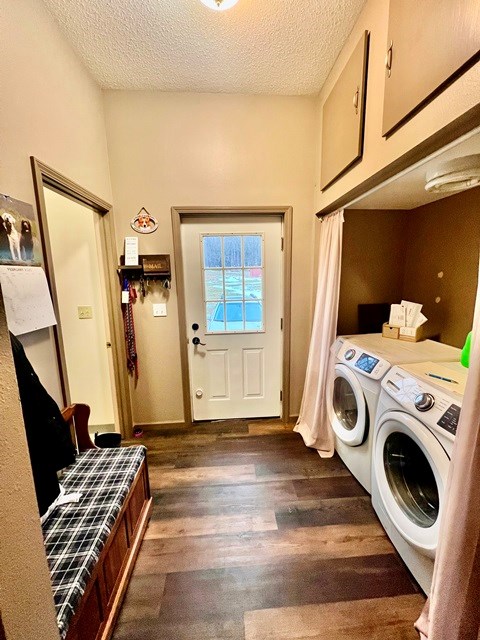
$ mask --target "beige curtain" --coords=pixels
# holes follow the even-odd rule
[[[317,295],[303,397],[299,418],[294,430],[301,434],[307,446],[317,449],[321,457],[329,457],[333,455],[334,447],[333,435],[328,421],[326,401],[328,380],[333,361],[330,354],[330,348],[336,337],[341,266],[343,223],[344,219],[342,210],[329,215],[322,220],[320,238]]]
[[[422,639],[435,640],[478,640],[480,624],[480,409],[480,288],[477,294],[468,379],[447,484],[447,499],[442,521],[439,545],[437,552],[432,587],[429,599],[416,625]]]

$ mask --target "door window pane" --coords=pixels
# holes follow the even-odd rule
[[[220,300],[224,298],[223,281],[223,270],[207,270],[207,268],[204,272],[205,290],[205,300]]]
[[[224,302],[207,302],[206,305],[207,327],[207,331],[214,332],[218,331],[220,332],[225,330],[224,313]]]
[[[242,271],[244,270],[238,269],[225,269],[224,273],[225,281],[225,299],[243,299],[243,282]]]
[[[251,331],[258,330],[262,330],[263,318],[263,303],[259,301],[255,302],[245,302],[245,329]]]
[[[203,244],[204,266],[206,268],[222,268],[222,251],[221,236],[203,236]]]
[[[263,298],[263,293],[262,289],[263,281],[263,270],[260,268],[253,269],[245,269],[245,300],[256,299],[258,300]]]
[[[237,234],[233,235],[201,236],[203,255],[202,259],[205,296],[206,331],[210,333],[264,331],[264,307],[263,298],[264,294],[263,246],[263,235]]]
[[[262,237],[258,235],[254,235],[252,236],[244,236],[244,266],[247,267],[262,266]]]
[[[226,302],[226,331],[244,331],[243,314],[243,304],[240,300],[240,302]]]
[[[242,267],[242,247],[241,236],[224,236],[224,249],[225,267]]]

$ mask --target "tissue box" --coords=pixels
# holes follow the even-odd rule
[[[399,339],[405,341],[414,342],[418,342],[424,338],[423,325],[417,328],[409,327],[403,327],[399,328]]]
[[[387,323],[384,323],[382,327],[382,336],[386,338],[397,339],[399,339],[400,335],[400,329],[401,328],[392,326]]]

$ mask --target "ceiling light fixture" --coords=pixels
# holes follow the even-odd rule
[[[239,0],[201,0],[202,3],[209,8],[218,11],[223,11],[232,8]]]
[[[434,193],[453,193],[463,191],[480,185],[480,154],[475,154],[446,161],[437,166],[433,171],[427,173],[426,180],[425,190]]]

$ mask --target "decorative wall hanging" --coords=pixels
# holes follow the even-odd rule
[[[42,262],[42,254],[38,228],[32,205],[10,197],[6,195],[0,194],[0,264],[13,265],[40,266]]]
[[[131,221],[131,228],[135,231],[144,234],[148,234],[152,233],[157,230],[158,226],[158,222],[156,218],[151,215],[143,206],[138,213]]]

